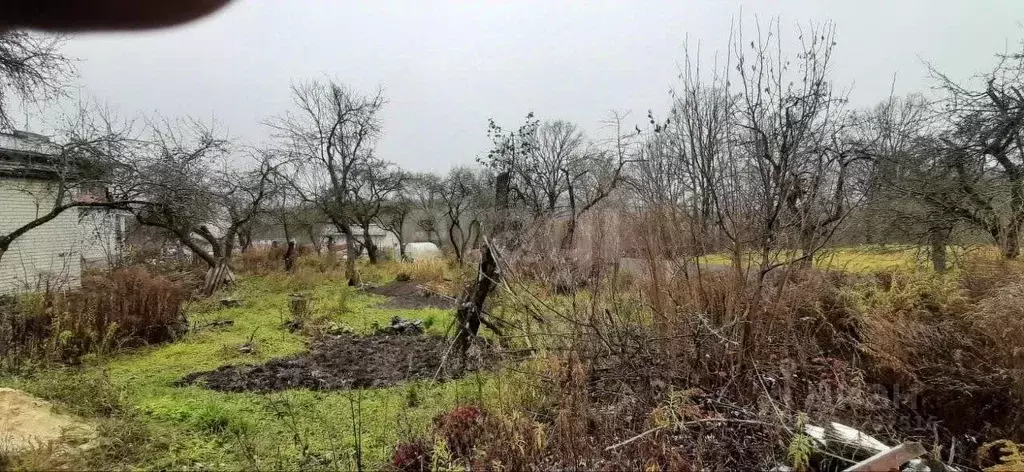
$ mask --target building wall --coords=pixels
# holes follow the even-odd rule
[[[78,213],[72,210],[64,212],[53,220],[28,232],[16,240],[0,260],[0,294],[43,289],[48,286],[76,287],[80,284],[81,268],[81,236],[78,226]],[[8,178],[0,178],[0,232],[5,234],[47,212],[53,205],[53,184],[44,181]]]
[[[78,223],[81,246],[81,257],[86,267],[109,267],[117,263],[121,259],[127,216],[124,212],[102,208],[80,208],[78,212]]]

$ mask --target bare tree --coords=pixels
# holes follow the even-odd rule
[[[535,142],[530,152],[517,162],[516,172],[524,184],[523,197],[536,217],[545,214],[552,215],[561,207],[565,207],[570,188],[581,172],[585,172],[588,144],[583,133],[575,124],[561,120],[543,122],[537,129],[533,138]]]
[[[292,86],[294,110],[268,122],[269,126],[276,131],[283,147],[282,154],[287,157],[288,168],[284,173],[303,200],[319,208],[345,237],[347,246],[346,275],[350,284],[359,284],[355,263],[358,253],[356,236],[352,229],[353,220],[349,212],[353,195],[353,179],[359,165],[372,157],[374,146],[381,132],[379,113],[385,102],[382,91],[365,96],[330,80],[301,82]]]
[[[579,219],[609,196],[625,178],[628,165],[637,162],[640,158],[633,150],[633,135],[623,131],[623,115],[616,112],[607,124],[613,129],[614,135],[611,152],[599,150],[592,146],[577,150],[573,159],[566,160],[558,169],[562,175],[567,199],[567,227],[560,246],[565,252],[572,247]]]
[[[702,69],[699,57],[695,57],[687,46],[679,86],[672,92],[673,105],[663,128],[651,120],[655,132],[645,147],[645,156],[636,167],[642,170],[640,194],[647,202],[647,206],[671,223],[672,227],[687,227],[688,241],[674,241],[672,245],[688,245],[698,254],[723,249],[722,239],[732,240],[730,251],[743,251],[736,234],[740,229],[730,217],[737,216],[730,209],[736,208],[736,197],[740,189],[732,149],[736,127],[735,117],[737,98],[730,90],[728,62],[722,68]]]
[[[399,171],[399,180],[403,183],[393,195],[385,201],[382,209],[377,218],[378,225],[383,229],[395,235],[399,246],[399,256],[402,260],[406,260],[405,243],[405,228],[409,218],[415,208],[413,199],[408,188],[411,176],[403,171]]]
[[[371,225],[378,225],[389,201],[401,191],[405,181],[405,174],[392,163],[378,159],[372,158],[363,161],[357,166],[352,176],[350,206],[348,213],[353,221],[362,231],[363,239],[361,245],[366,250],[368,258],[371,264],[376,264],[379,259],[379,249],[371,236]]]
[[[473,246],[482,237],[484,204],[481,200],[485,188],[480,175],[469,168],[463,167],[456,167],[451,170],[442,183],[439,196],[444,205],[447,237],[457,261],[462,264],[468,249]]]
[[[1024,126],[1024,94],[1020,85],[1024,77],[1024,52],[1001,57],[997,66],[990,72],[978,78],[985,84],[980,89],[974,90],[956,83],[937,71],[931,70],[939,88],[945,95],[939,103],[942,128],[938,135],[941,157],[937,164],[956,180],[957,186],[950,189],[944,202],[946,209],[989,234],[994,242],[999,245],[1005,258],[1012,259],[1020,255],[1020,229],[1024,221],[1024,147],[1022,137]]]
[[[873,138],[872,154],[877,162],[872,178],[876,199],[889,203],[880,206],[914,234],[909,235],[929,245],[933,266],[939,271],[946,266],[945,249],[955,228],[962,227],[980,232],[1001,248],[1003,257],[1011,259],[1019,256],[1021,226],[1024,222],[1024,149],[1021,144],[1024,127],[1024,98],[1019,85],[1024,77],[1024,55],[999,55],[999,62],[993,70],[976,78],[976,88],[959,84],[932,68],[932,75],[941,96],[931,104],[918,95],[902,99],[891,98],[866,114],[861,129]]]
[[[746,43],[741,30],[731,43],[731,56],[735,63],[735,74],[726,83],[738,82],[738,100],[735,107],[732,155],[736,162],[727,173],[740,190],[726,206],[720,198],[717,207],[721,214],[719,227],[729,236],[738,259],[747,246],[757,255],[752,265],[756,268],[753,294],[748,302],[749,307],[761,307],[767,274],[777,268],[793,264],[807,265],[830,240],[852,209],[845,189],[846,169],[857,156],[842,144],[845,97],[838,94],[828,76],[835,44],[833,24],[814,26],[799,34],[800,50],[793,58],[783,52],[778,21],[774,19],[764,30],[758,24],[754,40]],[[752,309],[748,308],[739,317],[741,350],[753,342],[750,319]],[[785,286],[786,277],[778,289]]]
[[[747,317],[762,303],[765,277],[773,270],[792,264],[807,265],[831,239],[863,194],[852,187],[851,169],[859,164],[870,165],[861,151],[851,142],[844,97],[832,85],[829,76],[835,29],[829,24],[811,28],[798,36],[800,48],[794,56],[784,52],[778,22],[773,20],[764,28],[757,24],[754,40],[745,39],[740,28],[731,36],[728,55],[716,58],[710,71],[701,68],[700,57],[687,50],[678,88],[673,91],[673,107],[667,119],[659,123],[649,112],[650,131],[638,153],[640,161],[631,175],[641,209],[660,222],[664,231],[659,254],[650,255],[658,265],[663,258],[689,257],[724,249],[731,253],[736,286],[754,285],[744,309],[732,313],[743,346],[752,339]]]
[[[221,137],[209,126],[194,120],[159,120],[151,126],[151,137],[147,145],[150,155],[142,160],[137,175],[138,198],[146,202],[132,208],[139,223],[163,229],[174,235],[185,246],[210,267],[206,283],[207,296],[223,283],[234,280],[230,265],[240,231],[259,216],[275,190],[274,182],[275,168],[273,163],[254,154],[247,156],[250,162],[255,161],[255,167],[239,168],[232,162],[227,140]]]
[[[879,217],[888,229],[887,234],[899,236],[928,246],[934,269],[941,272],[946,269],[946,251],[953,230],[963,218],[958,213],[959,202],[947,198],[956,196],[959,185],[951,175],[935,164],[942,162],[938,139],[933,134],[937,131],[933,106],[921,95],[915,94],[903,98],[891,97],[873,108],[859,113],[855,124],[857,133],[856,139],[875,163],[863,175],[866,206],[868,213],[864,219],[868,224],[866,230],[869,242],[874,240],[874,220]]]
[[[0,33],[0,128],[11,129],[13,125],[8,110],[12,97],[24,103],[36,103],[63,96],[67,81],[75,74],[71,61],[59,51],[65,40],[64,36],[17,30],[7,30]]]
[[[489,121],[487,134],[494,145],[485,158],[479,159],[481,163],[495,172],[495,223],[492,229],[492,238],[506,236],[506,228],[515,228],[521,226],[522,221],[514,221],[512,213],[513,207],[525,205],[532,208],[532,213],[538,213],[538,201],[530,197],[532,188],[535,184],[533,173],[523,172],[525,162],[534,153],[536,145],[536,133],[540,123],[531,111],[526,116],[524,123],[514,130],[505,130],[492,119]]]
[[[411,175],[406,184],[403,193],[410,201],[413,206],[418,217],[415,223],[418,228],[425,233],[428,240],[437,243],[438,247],[443,247],[443,240],[439,229],[442,225],[441,221],[444,215],[444,211],[440,196],[442,189],[442,177],[432,173],[419,173]]]

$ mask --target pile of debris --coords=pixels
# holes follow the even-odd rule
[[[374,333],[380,335],[419,335],[424,333],[423,320],[410,320],[404,319],[398,316],[394,316],[391,320],[390,325],[383,327],[375,327]]]
[[[841,470],[850,472],[865,471],[878,471],[901,470],[905,472],[959,472],[957,468],[943,463],[930,456],[920,442],[905,442],[896,446],[890,446],[872,436],[840,423],[832,422],[824,427],[806,424],[804,433],[813,440],[814,448],[831,458],[843,458],[852,464]],[[791,472],[793,468],[786,466],[779,466],[771,470],[778,472]],[[854,458],[857,462],[845,458]]]

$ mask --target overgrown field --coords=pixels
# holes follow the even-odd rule
[[[0,385],[24,390],[97,424],[101,435],[87,451],[70,454],[49,448],[3,459],[0,465],[17,469],[150,469],[169,470],[358,469],[439,470],[469,466],[486,470],[561,469],[734,470],[787,464],[816,469],[843,461],[822,456],[807,444],[803,425],[838,420],[893,444],[913,438],[934,446],[940,459],[973,468],[990,467],[1013,451],[982,446],[996,440],[1024,441],[1024,368],[1017,345],[1024,328],[1024,266],[974,253],[965,255],[954,271],[937,275],[915,263],[912,247],[886,251],[861,248],[831,252],[838,265],[788,272],[769,281],[764,302],[750,314],[747,289],[717,272],[658,280],[643,274],[603,273],[567,292],[522,270],[506,272],[507,282],[490,305],[490,316],[501,321],[501,336],[488,331],[479,349],[495,361],[457,377],[445,369],[413,369],[414,357],[390,377],[417,380],[347,389],[325,381],[325,388],[274,388],[267,391],[219,391],[184,379],[230,365],[260,365],[279,358],[306,361],[303,353],[326,341],[352,344],[388,327],[393,317],[421,321],[426,334],[392,334],[377,349],[403,353],[405,341],[447,335],[454,313],[450,300],[473,272],[446,262],[363,265],[363,278],[377,288],[349,288],[334,263],[309,256],[293,274],[254,264],[233,288],[212,298],[183,303],[189,327],[171,339],[144,345],[116,335],[64,360],[37,356],[7,366]],[[345,366],[355,369],[378,362],[373,351]],[[54,341],[91,338],[69,330]],[[443,341],[431,361],[447,360]],[[296,299],[306,300],[308,309],[295,309]]]
[[[365,464],[380,464],[389,459],[396,443],[403,437],[423,435],[435,415],[462,403],[481,403],[484,397],[494,397],[488,377],[479,375],[452,382],[421,381],[390,388],[337,392],[291,391],[270,394],[220,393],[198,386],[176,386],[185,375],[232,364],[256,363],[305,351],[308,339],[307,332],[292,332],[283,325],[289,320],[288,301],[290,293],[307,291],[312,294],[313,318],[366,335],[377,325],[387,325],[393,316],[423,320],[428,334],[443,334],[450,323],[452,311],[433,308],[397,310],[376,307],[387,299],[345,286],[344,280],[310,270],[292,275],[276,274],[244,277],[237,286],[220,297],[239,299],[240,307],[221,307],[217,298],[186,304],[191,331],[176,342],[137,349],[106,356],[88,355],[80,367],[35,369],[25,368],[0,380],[0,385],[22,389],[63,406],[70,411],[98,419],[106,436],[100,450],[65,465],[95,468],[122,467],[208,469],[277,468],[299,464],[347,470],[354,468],[357,436]],[[394,279],[395,273],[382,269],[377,277]],[[49,466],[49,462],[26,464],[29,468]]]

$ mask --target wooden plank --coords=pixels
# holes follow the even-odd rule
[[[926,453],[925,448],[918,442],[907,442],[890,449],[882,451],[869,458],[862,461],[844,470],[844,472],[873,472],[880,471],[884,472],[896,470],[900,470],[901,465]]]

